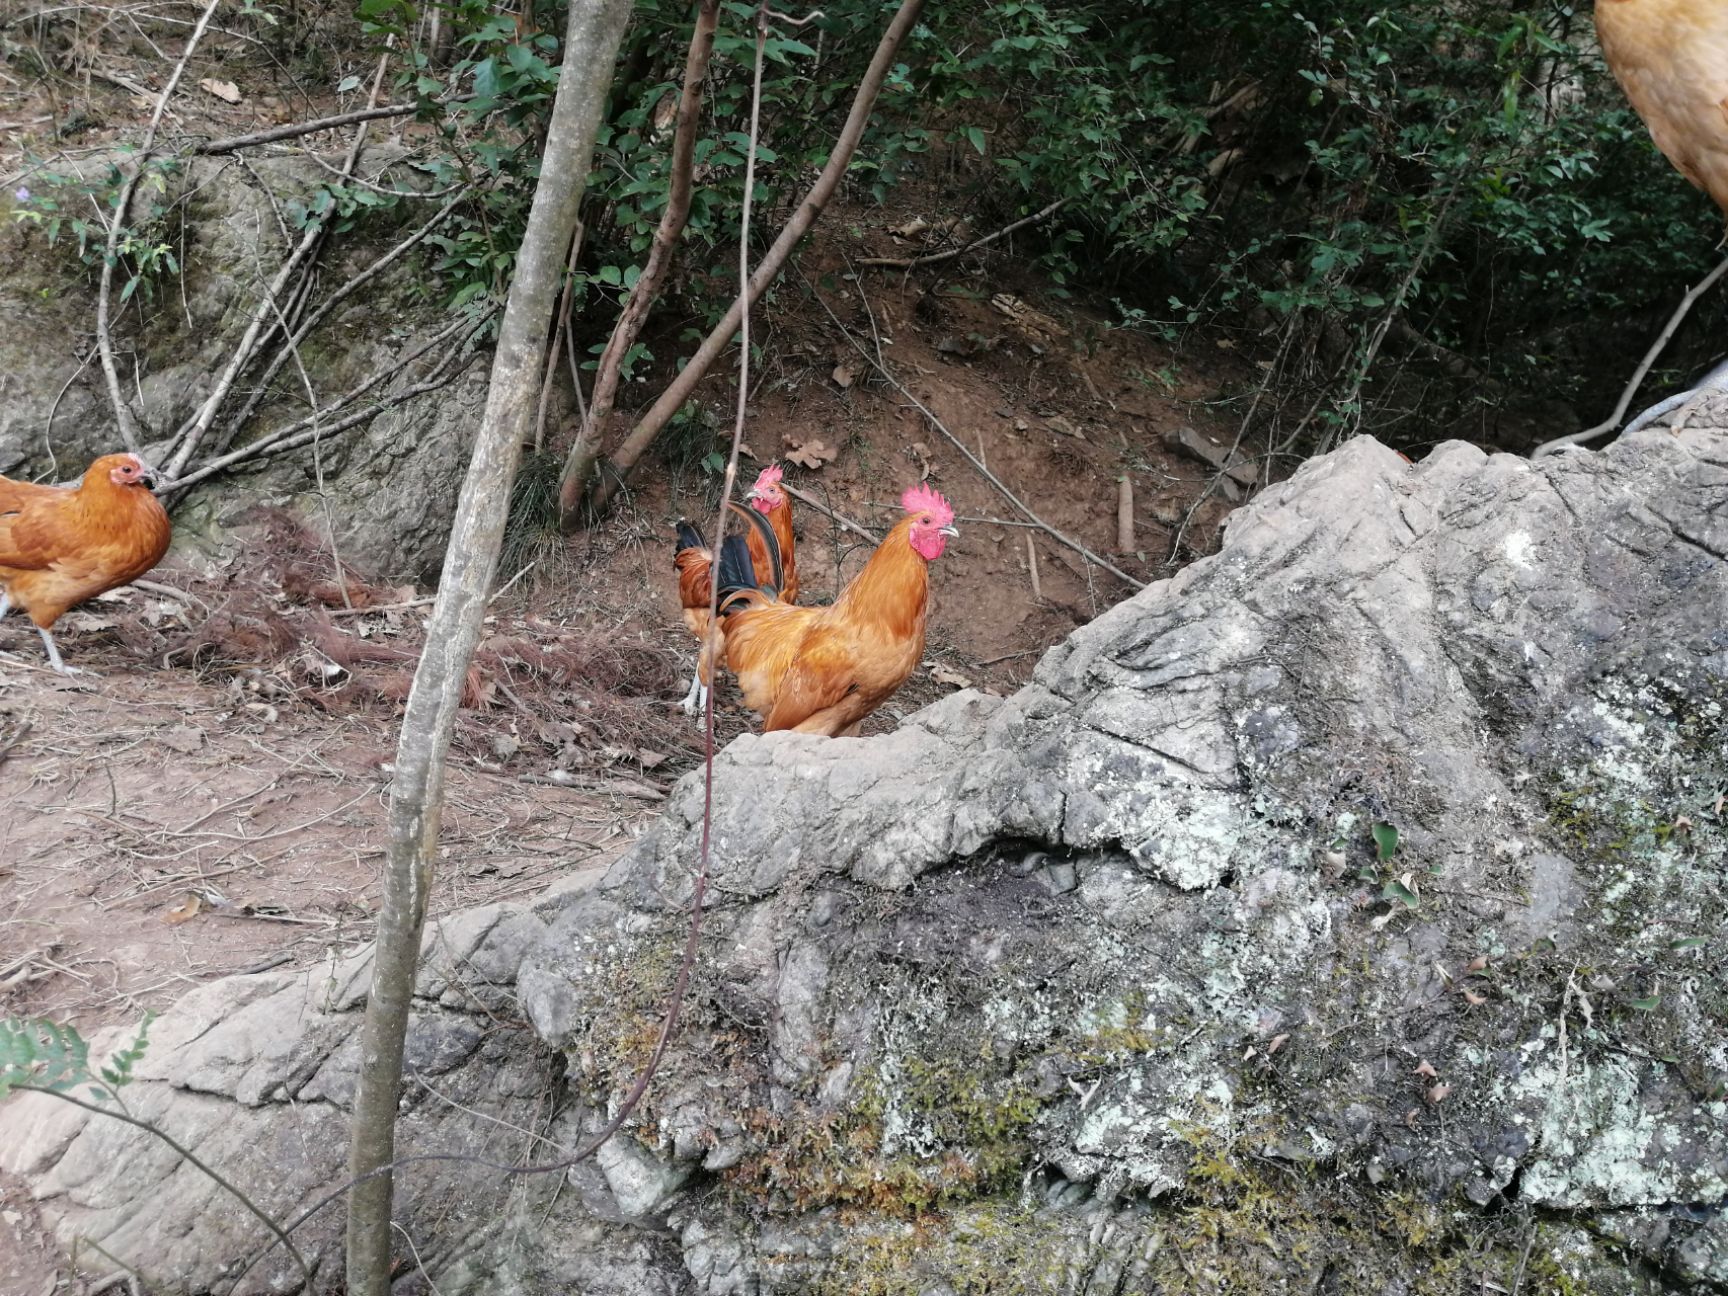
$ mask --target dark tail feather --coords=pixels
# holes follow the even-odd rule
[[[723,541],[718,569],[719,601],[723,605],[730,596],[745,591],[756,591],[758,587],[747,543],[743,536],[729,535]]]
[[[676,553],[691,548],[705,548],[705,543],[700,532],[691,524],[687,520],[679,519],[676,525],[678,543]]]

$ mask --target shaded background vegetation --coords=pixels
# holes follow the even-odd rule
[[[1712,265],[1719,224],[1706,203],[1664,164],[1602,65],[1587,6],[1482,0],[1222,0],[1096,0],[1092,3],[931,1],[886,90],[851,175],[852,195],[963,216],[975,235],[1065,198],[1054,217],[1016,237],[1056,289],[1103,307],[1120,326],[1155,332],[1179,345],[1235,345],[1264,362],[1265,386],[1232,397],[1276,452],[1301,457],[1363,429],[1410,450],[1458,434],[1518,450],[1601,417],[1683,290]],[[426,288],[454,307],[503,299],[556,76],[563,16],[555,0],[526,0],[512,13],[481,0],[432,5],[406,0],[252,3],[236,18],[293,78],[363,94],[365,62],[390,39],[400,54],[395,95],[419,96],[434,131],[417,141],[416,164],[434,185],[478,182],[480,194],[434,242]],[[667,193],[672,114],[694,7],[683,0],[640,0],[615,86],[587,210],[577,286],[578,337],[591,365],[642,263]],[[695,207],[666,297],[627,368],[664,372],[719,315],[731,287],[731,239],[741,194],[752,6],[724,3],[697,151]],[[819,19],[770,39],[760,186],[764,246],[823,158],[892,6],[877,0],[828,0]],[[1706,302],[1658,368],[1651,394],[1712,360],[1723,309]],[[355,222],[385,217],[400,198],[334,180],[323,197]],[[52,49],[58,18],[5,29]],[[39,217],[55,215],[51,188],[31,200]]]
[[[1362,428],[1409,448],[1459,434],[1518,448],[1601,416],[1682,291],[1709,268],[1720,229],[1708,203],[1665,165],[1601,63],[1587,6],[1260,0],[1200,6],[1173,0],[975,5],[954,0],[930,5],[853,174],[878,199],[900,188],[964,215],[978,233],[1065,197],[1070,203],[1029,238],[1057,287],[1108,302],[1120,323],[1181,338],[1225,328],[1270,360],[1264,429],[1293,451],[1310,452]],[[664,186],[663,147],[646,131],[679,63],[687,19],[682,3],[642,5],[598,193],[612,204],[590,228],[601,281],[639,261]],[[821,157],[886,10],[877,3],[824,4],[825,18],[778,48],[765,125],[774,154],[762,198],[789,200]],[[728,238],[738,197],[747,6],[733,5],[723,19],[703,176],[674,310],[711,317],[725,286]],[[1722,309],[1702,310],[1665,362],[1672,380],[1709,361]]]

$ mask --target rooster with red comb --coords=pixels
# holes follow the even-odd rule
[[[764,467],[744,499],[748,507],[732,501],[729,506],[743,533],[756,583],[774,588],[784,603],[796,603],[799,589],[790,502],[782,484],[782,470],[777,463]],[[677,546],[674,555],[683,620],[702,645],[689,690],[680,704],[687,714],[700,715],[705,711],[716,652],[724,652],[720,633],[708,627],[713,557],[700,532],[685,518],[677,522]]]
[[[862,721],[898,690],[922,659],[926,633],[930,563],[942,555],[949,539],[956,536],[953,510],[941,494],[920,482],[902,495],[904,514],[832,606],[821,608],[791,606],[755,578],[743,537],[728,537],[723,546],[718,573],[727,665],[737,677],[747,705],[761,716],[765,733],[778,730],[855,737]]]

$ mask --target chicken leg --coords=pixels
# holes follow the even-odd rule
[[[702,714],[706,709],[708,688],[701,682],[700,668],[693,673],[689,690],[679,705],[687,715],[693,716]]]
[[[77,672],[65,665],[58,651],[57,646],[50,631],[42,627],[37,627],[43,640],[51,667],[56,673],[69,676]],[[11,606],[10,594],[0,589],[0,618],[4,618]]]

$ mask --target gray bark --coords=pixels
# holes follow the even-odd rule
[[[564,61],[537,188],[500,331],[487,404],[460,499],[433,616],[404,717],[390,804],[391,841],[353,1119],[350,1170],[357,1178],[389,1163],[394,1155],[394,1125],[412,985],[441,817],[444,761],[499,553],[510,488],[534,413],[543,349],[616,56],[630,8],[627,0],[572,0]],[[348,1290],[356,1296],[382,1296],[389,1291],[392,1176],[385,1173],[358,1186],[350,1200],[347,1266]]]

